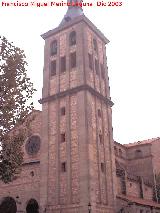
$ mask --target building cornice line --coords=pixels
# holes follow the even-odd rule
[[[40,164],[40,161],[38,160],[35,161],[25,162],[21,165],[24,166],[29,165]]]
[[[160,209],[160,204],[156,203],[156,202],[144,199],[134,197],[121,195],[119,195],[115,196],[119,199],[132,203],[133,206],[135,204],[143,206],[147,206],[151,207],[149,206]]]
[[[48,39],[47,38],[54,35],[55,34],[59,33],[61,31],[73,26],[74,25],[82,21],[86,23],[99,37],[100,35],[100,37],[105,43],[105,44],[109,43],[109,41],[99,29],[84,15],[80,15],[82,16],[79,16],[73,20],[72,20],[65,24],[56,28],[45,33],[40,36],[44,39]]]
[[[64,97],[68,95],[71,95],[77,93],[81,91],[88,91],[93,95],[94,95],[98,98],[104,101],[105,104],[111,107],[112,107],[114,103],[109,99],[103,96],[103,95],[96,91],[91,87],[87,85],[82,85],[80,86],[66,90],[66,91],[59,92],[54,95],[49,96],[41,99],[40,98],[39,103],[44,104],[42,103],[48,102]]]

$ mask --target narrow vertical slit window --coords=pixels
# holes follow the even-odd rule
[[[101,163],[101,172],[104,173],[105,172],[105,168],[104,163]]]
[[[104,65],[102,64],[100,65],[101,69],[101,75],[102,79],[105,79],[105,74]]]
[[[64,163],[61,163],[61,170],[62,172],[66,172],[67,170],[66,166],[66,162],[62,162]]]
[[[66,70],[66,56],[62,56],[64,57],[61,57],[60,62],[61,60],[60,70],[61,68],[61,73],[65,72]]]
[[[66,140],[66,138],[65,133],[61,133],[61,143],[65,142]]]
[[[51,76],[55,76],[56,74],[56,60],[52,61],[51,60],[50,69],[50,74]]]
[[[93,69],[93,57],[89,52],[88,55],[89,67],[92,71]]]
[[[65,107],[62,107],[61,110],[61,116],[64,116],[65,114]]]
[[[99,141],[101,145],[103,143],[102,134],[99,134]]]
[[[95,70],[97,75],[99,75],[99,63],[97,59],[95,59]]]
[[[101,115],[101,111],[102,110],[98,109],[98,117],[99,117],[103,116]]]
[[[76,52],[74,52],[70,54],[70,67],[71,69],[76,67],[76,62],[77,64],[76,57]]]

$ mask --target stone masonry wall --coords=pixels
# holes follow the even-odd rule
[[[79,187],[80,189],[79,180],[79,156],[78,141],[78,137],[77,120],[77,97],[78,96],[74,95],[70,97],[70,113],[71,113],[70,117],[70,121],[71,139],[71,180],[72,198],[72,203],[79,203],[80,201],[79,192],[80,194]]]
[[[109,97],[109,90],[107,72],[107,66],[105,58],[105,45],[99,37],[88,28],[84,22],[79,22],[78,24],[61,31],[54,35],[46,39],[45,52],[44,81],[43,98],[66,91],[64,96],[58,97],[43,105],[43,116],[46,116],[44,128],[46,132],[44,134],[45,143],[47,143],[46,133],[48,137],[49,144],[44,146],[44,153],[42,157],[43,161],[42,169],[42,173],[47,172],[48,178],[42,177],[41,182],[48,187],[41,187],[42,203],[43,207],[48,202],[47,211],[62,212],[65,205],[65,212],[77,212],[76,207],[81,212],[86,212],[89,198],[96,204],[93,212],[103,212],[105,213],[113,211],[113,172],[113,144],[111,122],[111,111],[102,100],[86,91],[78,91],[74,94],[70,93],[69,89],[87,84],[91,84],[93,89],[97,92],[101,93],[104,97]],[[96,37],[97,43],[97,52],[93,52],[93,42],[92,45],[92,52],[94,56],[99,62],[99,73],[96,74],[94,69],[93,75],[91,75],[88,67],[88,59],[86,56],[88,53],[87,45],[88,39],[86,32],[91,33],[91,40]],[[56,39],[58,44],[57,56],[49,56],[50,43]],[[57,60],[56,75],[51,77],[49,73],[51,60]],[[76,51],[76,68],[70,69],[70,53]],[[76,32],[76,45],[72,46],[69,45],[69,35],[74,29]],[[66,56],[66,72],[60,73],[60,57]],[[61,112],[62,106],[65,106],[66,113],[62,117]],[[101,67],[105,70],[105,77],[101,77],[102,72]],[[98,117],[97,110],[100,110],[102,115]],[[82,204],[82,209],[74,205]],[[66,166],[65,171],[61,171],[64,165]],[[65,141],[62,140],[65,134]],[[47,165],[48,169],[44,167]],[[43,192],[45,189],[45,196]]]
[[[16,200],[17,204],[18,211],[24,211],[26,208],[28,202],[31,198],[36,199],[39,204],[39,200],[40,176],[40,161],[39,163],[41,148],[37,155],[28,155],[25,149],[25,145],[27,141],[27,138],[22,147],[22,148],[24,152],[24,160],[21,172],[14,181],[8,184],[3,184],[5,183],[0,182],[0,200],[3,198],[8,196],[13,198]],[[32,135],[37,135],[41,137],[41,121],[42,123],[41,117],[41,113],[40,111],[36,111],[32,114],[34,117],[34,119],[31,124]]]
[[[107,110],[105,104],[102,104],[102,102],[89,93],[87,93],[88,107],[88,117],[89,139],[89,151],[90,167],[91,183],[90,181],[91,193],[91,198],[98,206],[98,204],[103,205],[109,205],[111,201],[110,201],[112,193],[112,178],[113,178],[110,172],[111,170],[111,164],[110,166],[111,159],[111,155],[109,147],[110,147],[109,140]],[[98,110],[102,111],[101,112],[101,117],[98,116]],[[103,163],[104,169],[103,171],[102,165]],[[100,136],[101,134],[101,138],[100,140]]]

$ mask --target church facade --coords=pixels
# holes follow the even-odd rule
[[[112,109],[113,103],[110,97],[110,93],[107,61],[106,56],[108,40],[84,14],[80,7],[69,7],[67,12],[59,26],[53,30],[43,34],[42,37],[45,41],[44,54],[44,65],[42,98],[40,102],[42,105],[42,111],[35,111],[31,114],[35,117],[32,122],[32,136],[26,140],[23,146],[24,154],[24,161],[21,174],[11,184],[6,184],[0,183],[0,200],[2,204],[9,198],[17,205],[17,212],[37,213],[35,212],[58,213],[116,213],[124,212],[139,213],[146,212],[160,213],[160,205],[155,194],[155,172],[158,174],[160,166],[157,159],[160,158],[158,150],[160,138],[146,142],[141,142],[134,144],[122,145],[113,141],[112,116]]]

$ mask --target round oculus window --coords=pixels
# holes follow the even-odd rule
[[[38,136],[34,136],[36,135],[32,136],[27,140],[26,145],[25,147],[28,154],[31,155],[37,154],[40,149],[40,142],[41,144],[40,137]]]

